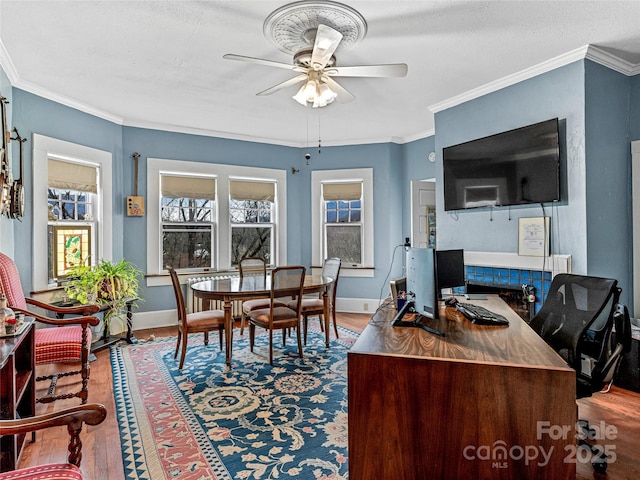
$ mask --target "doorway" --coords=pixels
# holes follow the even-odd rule
[[[420,248],[435,248],[436,244],[436,210],[435,179],[426,179],[422,180],[411,181],[411,232],[412,236],[411,241],[412,246]]]

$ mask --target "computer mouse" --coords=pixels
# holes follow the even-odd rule
[[[449,306],[450,307],[455,306],[458,302],[456,298],[455,297],[451,297],[445,301],[445,306]]]

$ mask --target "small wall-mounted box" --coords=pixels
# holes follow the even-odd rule
[[[127,216],[144,216],[144,197],[140,196],[127,196]]]

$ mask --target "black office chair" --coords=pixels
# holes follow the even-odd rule
[[[623,305],[618,304],[621,289],[617,287],[617,280],[595,277],[570,274],[559,274],[554,277],[547,297],[540,311],[531,321],[530,325],[576,372],[576,398],[583,398],[602,390],[607,383],[611,383],[623,353],[631,348],[631,327],[628,312]],[[606,454],[588,443],[590,428],[587,421],[579,420],[579,445],[591,449],[593,456],[592,465],[597,472],[605,472],[607,467]],[[591,372],[582,372],[582,355],[595,359]]]

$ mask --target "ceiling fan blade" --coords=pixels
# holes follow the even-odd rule
[[[315,71],[319,71],[323,69],[331,58],[343,37],[343,35],[338,31],[324,24],[319,24],[317,29],[311,60],[311,66]]]
[[[275,67],[282,68],[290,70],[298,71],[298,67],[294,66],[294,65],[263,59],[245,56],[232,54],[226,54],[222,56],[225,59],[234,60],[257,64],[262,65]]]
[[[288,80],[267,89],[256,94],[256,95],[261,96],[269,95],[289,86],[296,84],[307,79],[307,74],[302,74]]]
[[[355,77],[403,77],[407,75],[408,67],[406,64],[389,64],[385,65],[375,65],[355,66],[333,67],[327,69],[324,73],[332,76]]]
[[[337,93],[337,98],[340,103],[347,103],[355,100],[355,96],[353,95],[347,90],[334,80],[329,77],[323,76],[322,78],[333,91]]]

